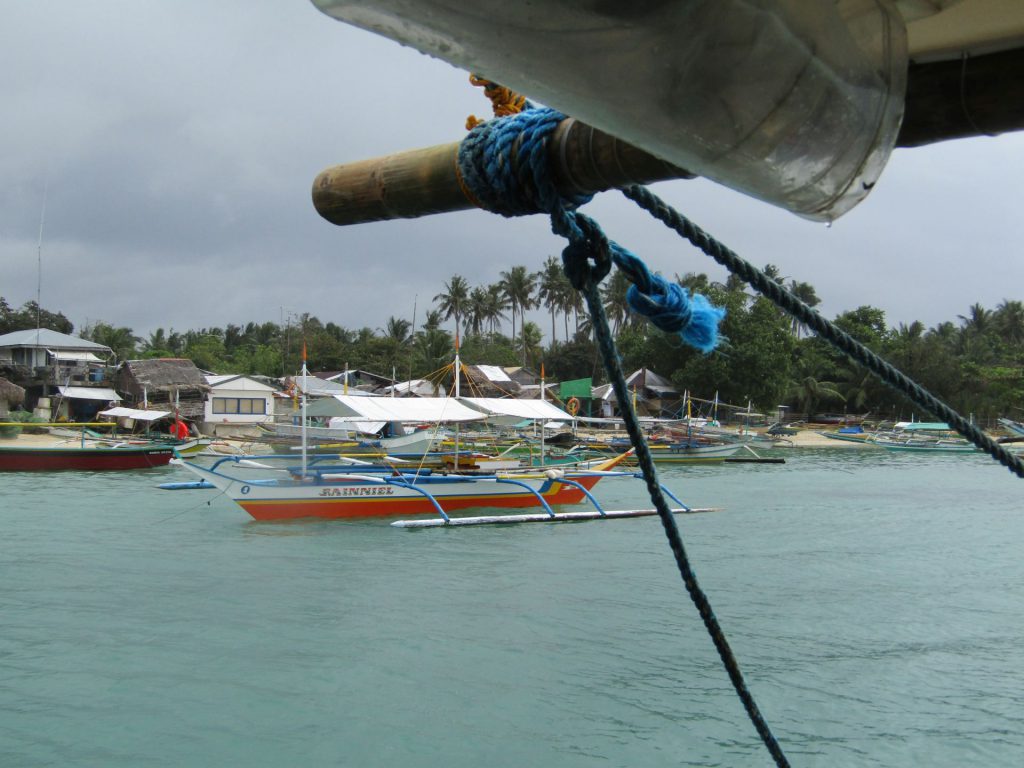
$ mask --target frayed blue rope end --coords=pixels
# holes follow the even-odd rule
[[[657,327],[667,332],[678,333],[684,342],[705,353],[711,352],[718,345],[718,325],[725,316],[726,310],[713,305],[701,294],[690,295],[686,288],[667,281],[659,275],[651,275],[651,291],[644,293],[634,283],[627,292],[626,299],[632,310],[646,317]]]
[[[691,318],[690,322],[681,334],[684,341],[706,354],[710,352],[718,345],[718,325],[725,316],[727,311],[723,308],[714,306],[702,294],[695,294],[690,298],[691,310]]]

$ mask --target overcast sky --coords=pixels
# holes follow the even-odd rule
[[[461,273],[472,285],[494,282],[501,271],[519,263],[535,269],[563,247],[542,217],[508,220],[479,211],[339,228],[318,217],[309,199],[312,180],[327,166],[460,139],[467,114],[489,116],[489,104],[463,71],[322,15],[306,0],[89,0],[0,0],[0,295],[15,307],[35,298],[41,251],[41,304],[66,314],[77,327],[101,320],[146,335],[159,327],[180,330],[283,319],[306,312],[343,326],[381,328],[391,316],[422,320],[425,310],[450,276]],[[655,191],[754,265],[777,264],[783,275],[813,284],[828,318],[865,304],[883,308],[890,326],[920,320],[929,326],[967,314],[973,302],[992,309],[1005,299],[1024,299],[1024,133],[896,151],[868,200],[827,228],[702,180],[655,184]],[[666,275],[696,271],[724,281],[724,271],[613,192],[585,208],[618,240]],[[38,230],[46,197],[41,249]]]

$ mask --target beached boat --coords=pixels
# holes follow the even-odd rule
[[[937,452],[952,453],[981,453],[980,449],[965,439],[953,438],[905,437],[880,436],[870,439],[872,444],[891,451]]]
[[[189,462],[180,462],[203,481],[220,490],[257,520],[285,520],[311,517],[329,519],[388,517],[411,515],[439,515],[444,518],[448,512],[473,508],[544,508],[581,502],[600,479],[611,475],[632,476],[611,471],[625,458],[623,454],[585,468],[513,471],[482,475],[434,473],[430,470],[403,471],[374,465],[359,466],[313,461],[303,468],[284,468],[258,478],[253,478],[252,460],[224,457],[208,468]]]
[[[651,456],[656,464],[712,463],[724,461],[744,448],[744,442],[721,442],[713,440],[695,438],[688,440],[662,440],[652,439],[648,441]],[[579,445],[586,450],[602,452],[606,455],[625,451],[630,444],[627,438],[613,438],[605,440],[598,438],[586,438],[580,440]],[[635,463],[635,457],[631,456],[625,463]]]
[[[1001,418],[997,421],[1015,438],[1024,438],[1024,423],[1019,422],[1008,418]]]

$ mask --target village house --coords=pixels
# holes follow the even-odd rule
[[[207,393],[211,390],[202,373],[191,360],[176,358],[157,358],[126,361],[119,366],[114,376],[115,388],[123,397],[126,406],[142,410],[159,409],[176,413],[188,422],[201,423],[205,416]]]
[[[274,419],[276,387],[244,375],[224,375],[206,374],[205,381],[211,387],[205,403],[204,419],[199,429],[206,435],[218,437],[241,436],[256,436],[259,425],[272,423]]]

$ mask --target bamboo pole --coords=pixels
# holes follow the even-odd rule
[[[475,204],[464,194],[456,169],[459,141],[331,167],[321,172],[314,181],[312,195],[314,206],[322,217],[334,224],[345,225],[420,216],[472,208]],[[590,194],[625,185],[693,176],[623,141],[568,117],[556,128],[549,147],[556,184],[562,194]]]

